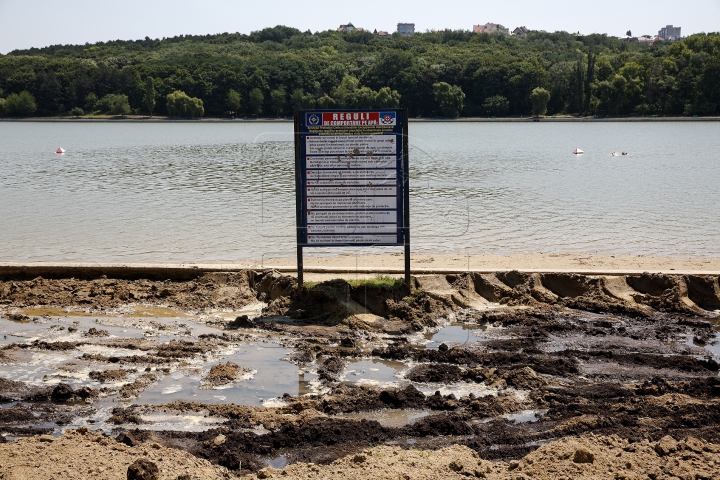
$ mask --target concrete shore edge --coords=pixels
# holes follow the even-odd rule
[[[0,280],[28,280],[40,277],[50,279],[72,278],[93,279],[105,276],[112,278],[132,280],[142,279],[188,281],[207,273],[218,272],[233,272],[245,270],[274,270],[282,273],[297,274],[297,266],[282,266],[251,264],[199,264],[107,263],[69,263],[65,264],[47,263],[0,263]],[[506,272],[515,270],[526,273],[558,273],[594,276],[634,276],[646,273],[659,273],[671,275],[720,275],[720,271],[689,270],[685,271],[664,269],[659,270],[555,269],[510,269],[494,268],[477,269],[441,268],[411,268],[412,275],[432,275],[461,274],[469,271],[480,274]],[[405,274],[403,269],[378,266],[358,268],[312,267],[304,269],[306,273],[347,275],[358,274],[376,274],[399,275]]]

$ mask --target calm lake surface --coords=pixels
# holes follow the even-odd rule
[[[294,169],[292,123],[24,123],[0,122],[0,261],[175,262],[230,261],[294,255]],[[720,256],[720,123],[539,123],[412,123],[410,129],[412,249],[419,253],[453,253],[568,252],[673,256]],[[631,152],[629,157],[611,157],[613,150]],[[337,250],[315,249],[312,254],[341,253]],[[587,152],[582,157],[570,154],[576,146]],[[67,150],[63,156],[54,153],[59,146]]]

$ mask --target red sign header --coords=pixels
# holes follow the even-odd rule
[[[322,115],[322,126],[353,126],[376,125],[380,125],[380,112],[324,112]]]

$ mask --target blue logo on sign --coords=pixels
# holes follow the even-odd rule
[[[395,125],[396,123],[396,113],[394,112],[380,112],[379,117],[380,123],[383,125]]]
[[[321,121],[320,115],[316,114],[308,114],[307,121],[308,125],[313,126],[315,126],[320,125]]]

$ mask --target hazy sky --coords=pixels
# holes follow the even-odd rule
[[[245,33],[280,24],[313,31],[332,29],[345,22],[370,29],[394,31],[398,22],[416,23],[416,32],[431,29],[471,29],[473,24],[500,23],[511,28],[524,25],[531,29],[578,31],[582,33],[605,33],[618,36],[630,29],[634,35],[653,34],[667,24],[681,26],[683,35],[720,30],[720,0],[598,0],[594,1],[568,0],[541,1],[535,0],[334,0],[297,1],[283,0],[246,1],[214,0],[193,1],[187,0],[0,0],[0,54],[18,49],[56,44],[81,44],[114,39],[135,39],[168,37],[183,34],[200,34],[230,32]]]

